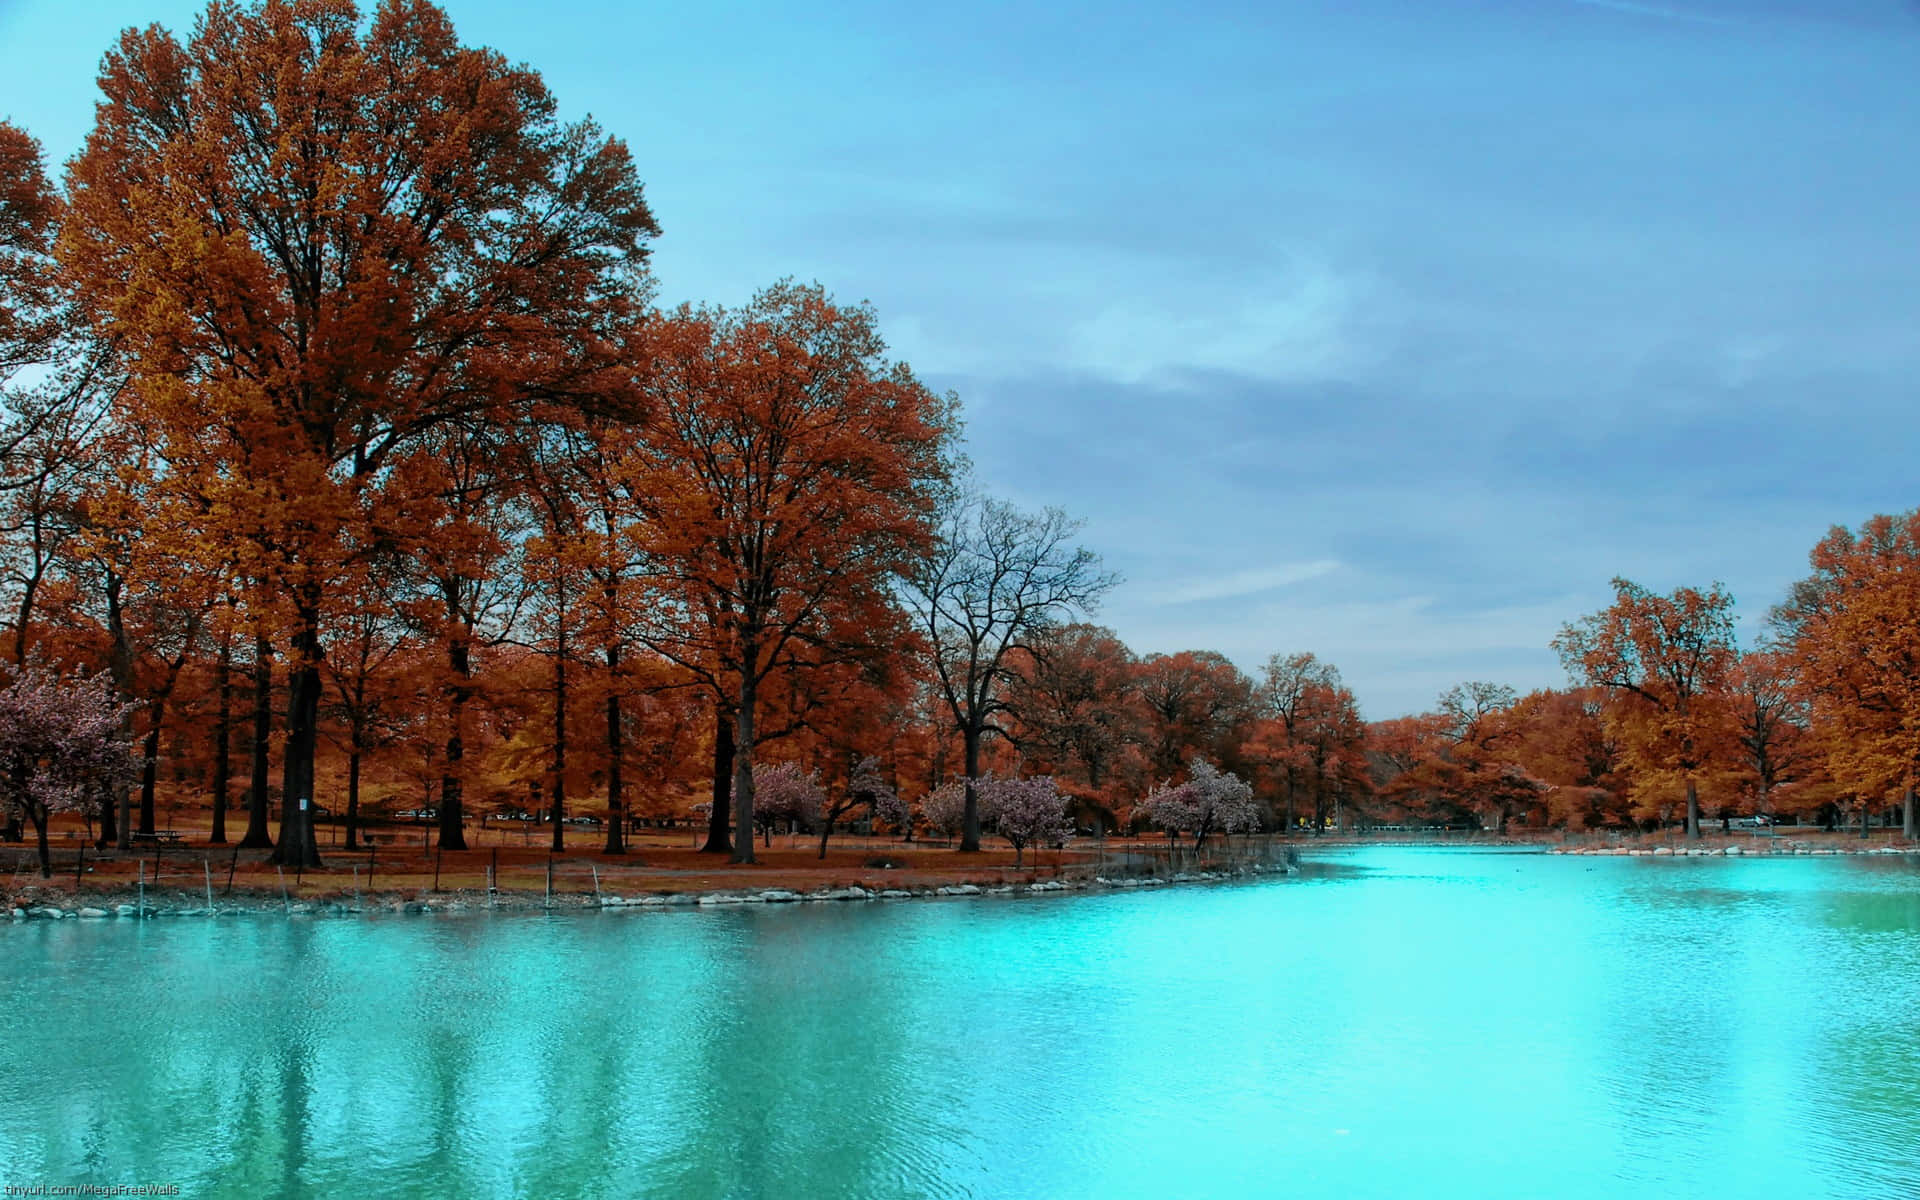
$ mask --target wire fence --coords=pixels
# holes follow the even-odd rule
[[[599,856],[600,838],[578,838],[572,853],[554,854],[517,837],[473,838],[467,850],[444,850],[434,846],[435,828],[376,829],[355,849],[321,839],[322,870],[274,862],[272,849],[155,840],[132,849],[100,848],[78,839],[56,838],[49,845],[52,879],[42,879],[37,846],[8,847],[9,891],[17,898],[49,884],[62,891],[107,896],[145,906],[160,895],[173,908],[277,898],[290,907],[297,902],[458,894],[468,899],[509,897],[522,908],[531,897],[549,904],[655,891],[711,891],[793,886],[830,886],[911,878],[919,884],[1142,876],[1172,877],[1187,872],[1243,871],[1292,861],[1284,840],[1267,835],[1215,836],[1196,848],[1189,840],[1079,839],[1065,846],[1025,846],[1010,863],[1005,848],[979,859],[950,856],[954,839],[913,839],[859,833],[837,834],[828,841],[834,857],[823,863],[816,857],[817,833],[760,835],[755,847],[772,849],[777,866],[745,867],[686,853],[699,843],[659,835],[622,856]]]

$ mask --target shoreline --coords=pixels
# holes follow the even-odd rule
[[[827,887],[805,892],[779,888],[694,890],[623,895],[612,893],[569,893],[547,897],[523,892],[452,889],[436,893],[385,892],[295,900],[252,890],[214,900],[175,890],[140,897],[130,890],[89,897],[86,906],[73,904],[74,896],[57,887],[45,888],[52,896],[15,895],[9,921],[154,919],[158,917],[270,915],[289,917],[408,915],[511,912],[593,912],[725,907],[747,905],[919,900],[996,896],[1035,896],[1233,882],[1295,874],[1296,868],[1277,863],[1252,865],[1236,869],[1181,872],[1171,876],[1059,878],[1026,883],[958,883],[909,888]],[[57,895],[64,903],[50,903]]]
[[[678,890],[567,892],[548,895],[522,889],[449,888],[442,890],[409,888],[294,896],[271,888],[244,886],[219,897],[175,885],[148,888],[143,897],[135,887],[119,887],[93,894],[79,894],[54,882],[16,887],[5,905],[7,921],[152,919],[157,917],[271,915],[291,917],[618,911],[724,907],[743,905],[924,900],[990,896],[1007,897],[1132,890],[1165,886],[1241,882],[1298,873],[1291,861],[1273,861],[1155,874],[1085,874],[1019,881],[964,879],[897,887],[835,881],[808,890],[786,887],[713,887]],[[1290,856],[1309,849],[1348,850],[1367,847],[1469,850],[1495,848],[1560,856],[1785,858],[1920,855],[1920,846],[1810,844],[1792,839],[1765,839],[1772,844],[1574,846],[1524,838],[1460,842],[1336,838],[1289,846]]]
[[[1558,847],[1545,850],[1549,854],[1575,856],[1708,857],[1714,856],[1767,858],[1829,856],[1890,856],[1920,854],[1920,846],[1890,846],[1846,847],[1814,846],[1789,841],[1785,846],[1748,846],[1742,845],[1710,846],[1606,847]]]

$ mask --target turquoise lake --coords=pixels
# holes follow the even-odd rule
[[[7,981],[0,1023],[0,1185],[178,1184],[182,1196],[1030,1197],[1897,1198],[1920,1196],[1920,861],[1908,858],[1607,858],[1370,848],[1314,852],[1288,880],[1043,897],[546,914],[26,922],[0,927]]]

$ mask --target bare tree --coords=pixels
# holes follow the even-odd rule
[[[1076,610],[1090,613],[1119,577],[1101,570],[1098,555],[1070,543],[1082,524],[1054,507],[1033,515],[969,489],[953,493],[942,512],[938,540],[911,578],[906,600],[926,638],[941,696],[963,741],[966,788],[961,851],[980,849],[979,752],[985,735],[1004,733],[993,719],[1005,709],[1004,690],[1013,673],[1008,655],[1052,628],[1063,615]]]

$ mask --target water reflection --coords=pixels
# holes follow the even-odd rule
[[[1920,1169],[1910,1114],[1920,1110],[1920,873],[1904,860],[1583,859],[1377,849],[1311,857],[1296,881],[1039,900],[439,918],[30,923],[1,930],[13,976],[0,1023],[0,1159],[4,1182],[179,1183],[188,1195],[871,1196],[1225,1194],[1313,1196],[1906,1196]]]

